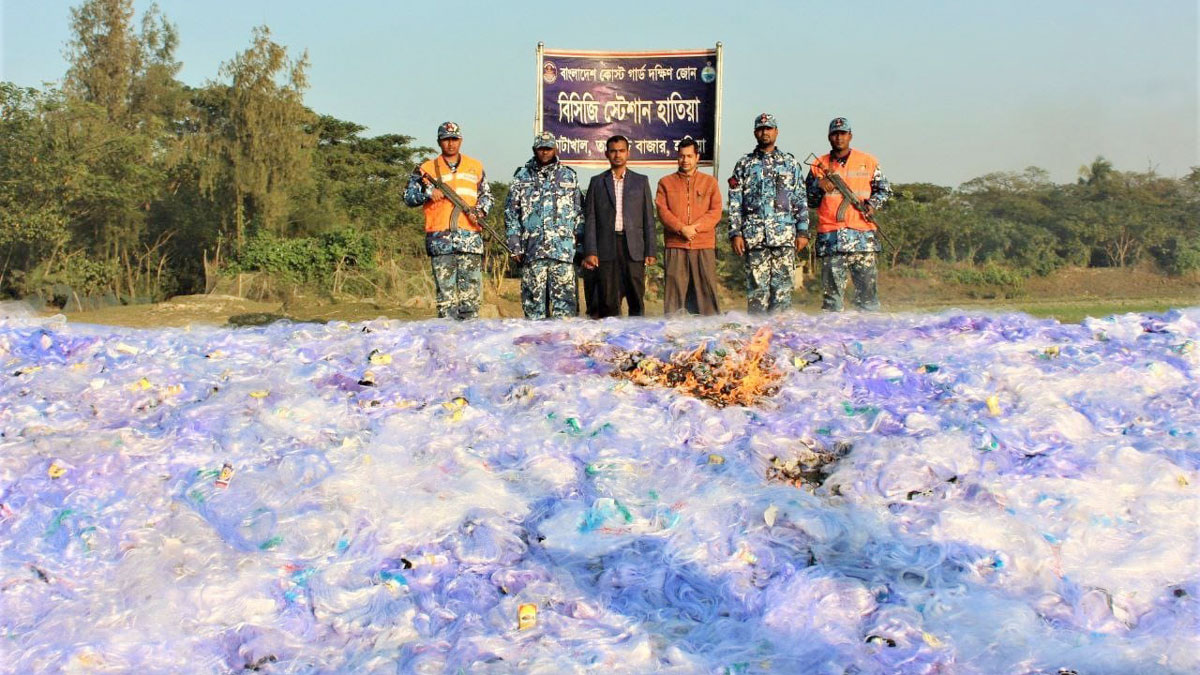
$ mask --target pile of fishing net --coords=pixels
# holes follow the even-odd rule
[[[15,671],[519,672],[615,671],[893,673],[1195,672],[1200,669],[1200,494],[1200,308],[1155,315],[1132,314],[1068,325],[1018,314],[844,315],[582,321],[369,322],[138,331],[11,314],[0,320],[0,624],[5,668]]]

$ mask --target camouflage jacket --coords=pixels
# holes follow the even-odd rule
[[[790,154],[777,149],[767,154],[757,149],[738,160],[729,181],[729,238],[740,236],[744,238],[747,249],[793,246],[796,237],[808,233],[808,209],[803,180],[803,166]]]
[[[462,228],[426,233],[426,251],[431,256],[459,253],[483,254],[484,245],[482,232],[476,232]],[[425,185],[421,180],[419,165],[410,176],[403,197],[404,202],[411,207],[422,206],[432,198],[432,192],[435,188]],[[485,174],[480,176],[478,188],[478,196],[475,206],[485,217],[492,207],[495,200]]]
[[[510,250],[524,255],[526,261],[545,259],[566,262],[573,261],[583,230],[580,189],[575,170],[556,161],[540,167],[534,158],[515,171],[504,210],[507,242]]]

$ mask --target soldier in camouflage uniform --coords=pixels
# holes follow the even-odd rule
[[[808,210],[803,188],[803,166],[791,155],[774,147],[778,132],[775,116],[764,113],[754,119],[757,149],[739,159],[729,180],[729,215],[731,244],[735,253],[746,257],[748,310],[752,313],[784,311],[791,308],[796,254],[808,244]]]
[[[484,248],[480,223],[491,209],[494,199],[481,163],[472,157],[460,154],[462,137],[459,124],[447,122],[439,126],[437,134],[441,155],[421,164],[410,177],[404,195],[404,202],[411,207],[422,206],[425,216],[426,250],[430,256],[435,285],[438,316],[462,320],[476,317],[482,301],[482,256]],[[470,209],[465,214],[450,202],[439,189],[433,187],[430,176],[443,181]]]
[[[581,194],[575,170],[559,163],[556,154],[556,139],[552,133],[543,131],[536,136],[533,143],[533,157],[524,165],[516,170],[505,205],[505,217],[507,244],[515,262],[522,265],[521,297],[525,316],[530,319],[574,317],[578,312],[577,289],[573,262],[582,237],[583,221],[581,209]]]
[[[851,280],[855,288],[854,305],[860,309],[870,311],[878,310],[880,306],[877,289],[877,254],[880,250],[877,227],[871,220],[874,214],[891,196],[891,187],[874,156],[850,148],[852,134],[847,118],[839,117],[830,122],[828,136],[832,152],[815,160],[806,180],[807,201],[810,207],[817,210],[816,252],[822,263],[823,310],[842,311],[847,280]],[[825,175],[826,170],[838,173],[866,208],[864,213],[843,202],[842,195]]]

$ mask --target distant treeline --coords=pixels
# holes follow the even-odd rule
[[[415,162],[432,151],[397,133],[364,138],[364,126],[314,112],[305,106],[307,53],[294,57],[263,27],[254,30],[246,50],[233,56],[204,87],[190,87],[178,81],[177,30],[154,6],[136,21],[132,0],[87,0],[72,10],[69,66],[60,87],[30,88],[0,82],[0,294],[11,297],[61,294],[57,289],[130,301],[205,290],[217,275],[243,271],[263,272],[285,282],[367,294],[403,291],[405,273],[423,268],[420,212],[403,206],[400,196]],[[1118,170],[1099,157],[1072,184],[1053,184],[1042,169],[985,175],[953,189],[929,184],[901,184],[880,219],[893,245],[884,250],[887,265],[901,266],[930,261],[1001,267],[1019,273],[1046,273],[1060,266],[1123,266],[1150,262],[1169,275],[1200,272],[1200,167],[1181,179]],[[505,258],[495,250],[488,262],[492,275],[504,275]],[[503,210],[496,207],[489,219],[499,228]],[[494,183],[500,205],[508,188]],[[492,175],[507,175],[509,167],[496,167]]]

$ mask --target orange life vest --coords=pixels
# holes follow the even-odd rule
[[[484,170],[482,164],[475,159],[462,154],[456,170],[452,171],[441,155],[433,159],[428,160],[421,165],[421,169],[424,173],[438,178],[454,191],[469,206],[475,206],[478,199],[478,186]],[[465,215],[454,213],[454,205],[448,198],[427,201],[422,207],[425,218],[425,232],[441,232],[455,227],[477,232],[483,228],[471,224]],[[452,223],[452,218],[457,221]]]
[[[823,155],[814,166],[818,176],[823,177],[823,169],[830,169],[840,175],[859,200],[864,202],[871,196],[871,182],[878,167],[878,160],[870,154],[852,149],[844,165],[833,159],[830,154]],[[818,223],[817,232],[822,233],[831,232],[848,227],[857,230],[876,230],[875,225],[865,220],[858,210],[848,205],[844,215],[844,221],[838,221],[837,212],[844,199],[841,193],[835,189],[826,192],[817,209]]]

